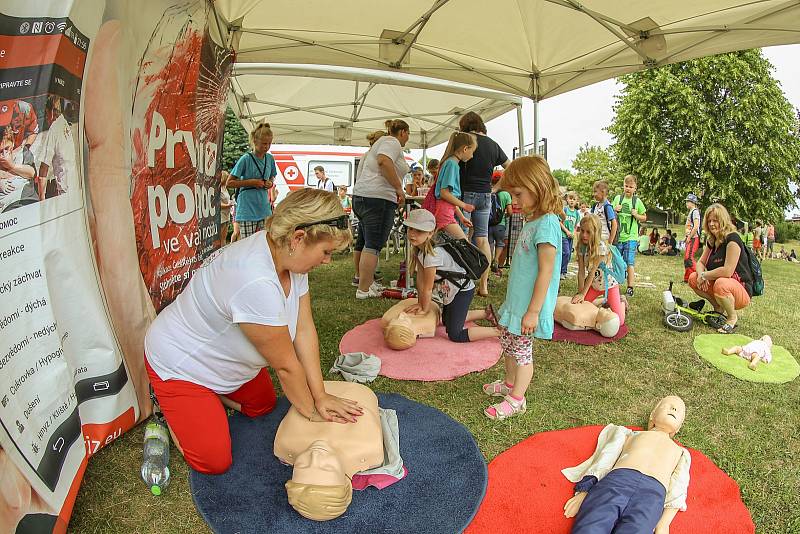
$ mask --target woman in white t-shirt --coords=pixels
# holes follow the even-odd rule
[[[349,243],[348,220],[335,193],[314,189],[302,189],[289,194],[267,221],[264,230],[221,249],[205,260],[182,293],[160,313],[148,330],[145,340],[145,362],[152,386],[177,446],[191,467],[200,472],[214,474],[225,472],[231,464],[230,436],[224,405],[251,417],[262,415],[272,410],[277,398],[266,366],[273,368],[289,401],[303,415],[313,421],[353,422],[362,412],[357,403],[325,394],[320,367],[318,338],[312,316],[307,273],[317,266],[330,262],[332,251]]]
[[[392,228],[398,205],[404,203],[405,195],[402,178],[409,170],[403,150],[410,134],[408,124],[401,120],[387,121],[388,134],[377,139],[360,163],[360,170],[353,191],[353,210],[359,222],[359,230],[355,246],[354,260],[357,267],[356,277],[359,282],[355,298],[362,299],[381,296],[380,291],[372,285],[379,252],[386,243]]]

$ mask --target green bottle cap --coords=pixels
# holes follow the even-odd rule
[[[156,496],[160,496],[162,491],[160,487],[156,485],[152,485],[154,486],[151,486],[151,493]]]

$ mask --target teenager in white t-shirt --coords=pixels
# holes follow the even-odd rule
[[[311,310],[307,273],[320,264],[329,264],[333,251],[349,242],[347,219],[336,195],[316,189],[302,189],[287,196],[266,224],[266,229],[217,251],[205,260],[178,298],[163,310],[149,328],[145,340],[146,366],[151,383],[177,446],[191,467],[200,472],[214,474],[226,471],[231,463],[230,438],[224,404],[252,417],[265,414],[274,407],[276,400],[267,365],[273,368],[289,401],[303,415],[313,421],[353,422],[362,412],[357,403],[329,395],[324,391],[319,359],[319,344]]]

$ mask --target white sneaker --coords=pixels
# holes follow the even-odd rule
[[[377,282],[373,282],[370,287],[370,290],[375,290],[373,291],[381,292],[386,289],[383,285]]]
[[[382,297],[382,290],[377,289],[374,283],[367,291],[362,291],[359,289],[356,290],[356,299],[363,300],[371,298],[378,298]]]

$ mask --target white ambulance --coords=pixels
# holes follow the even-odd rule
[[[343,147],[328,145],[276,145],[271,146],[270,152],[274,157],[278,172],[275,182],[278,193],[277,199],[278,203],[289,191],[306,187],[317,187],[317,179],[314,172],[314,167],[323,166],[326,174],[336,186],[346,185],[348,194],[351,195],[359,162],[369,147]],[[420,166],[417,162],[407,153],[405,157],[409,167]]]

